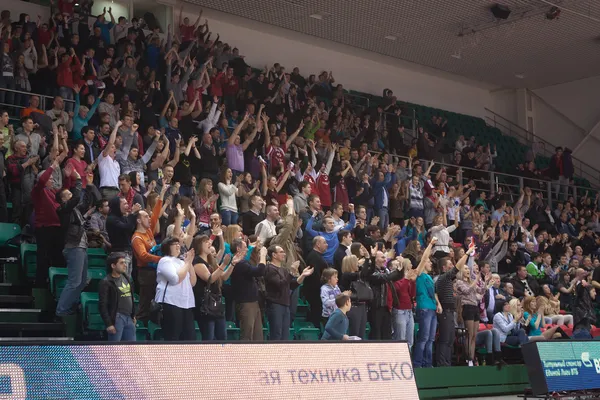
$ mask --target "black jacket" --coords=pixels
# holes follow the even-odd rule
[[[402,279],[403,274],[397,270],[391,272],[387,269],[377,269],[377,268],[373,259],[371,263],[370,273],[367,279],[372,289],[374,297],[371,305],[374,308],[378,308],[387,307],[387,294],[389,289],[391,291],[393,298],[393,307],[400,303],[399,302],[396,291],[394,290],[392,282]]]
[[[100,281],[98,288],[99,294],[99,312],[107,328],[108,327],[115,325],[119,299],[120,299],[120,292],[111,276],[107,275],[104,279]],[[135,304],[133,296],[134,291],[133,282],[127,275],[123,275],[126,281],[130,284],[131,288],[130,293],[132,298],[131,300],[133,305],[132,310],[131,318],[135,319]]]
[[[517,275],[510,281],[513,285],[515,297],[522,298],[525,296],[525,287]],[[530,288],[535,296],[541,295],[541,289],[539,284],[537,280],[530,275],[528,275],[526,280]]]
[[[266,267],[265,264],[260,264],[254,268],[247,260],[243,260],[236,264],[231,276],[231,287],[234,295],[234,299],[237,304],[242,303],[248,303],[257,302],[259,298],[258,286],[255,278],[264,276]]]
[[[313,297],[320,297],[321,277],[323,270],[329,267],[327,263],[324,259],[322,254],[314,250],[312,250],[305,259],[306,265],[314,268],[314,271],[312,275],[306,277],[303,283],[303,288],[305,295]]]
[[[345,246],[341,244],[340,243],[334,254],[334,267],[338,272],[338,276],[340,276],[341,278],[342,272],[342,262],[346,254],[348,247]]]
[[[65,203],[61,203],[60,196],[61,191],[56,194],[56,199],[61,205],[57,208],[57,212],[61,225],[61,229],[63,232],[65,239],[65,245],[69,245],[71,247],[77,247],[81,243],[82,237],[85,233],[85,220],[81,213],[77,207],[80,202],[82,186],[81,179],[78,179],[72,189],[72,198]]]
[[[111,251],[131,251],[131,238],[136,227],[137,214],[131,214],[128,216],[123,216],[120,210],[120,198],[118,196],[110,200],[109,204],[110,210],[106,223],[106,229],[112,246]]]

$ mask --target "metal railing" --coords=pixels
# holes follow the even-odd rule
[[[551,143],[505,118],[485,107],[486,112],[490,114],[485,116],[485,120],[488,125],[496,127],[502,132],[507,135],[515,138],[520,141],[523,145],[530,146],[536,141],[542,145],[538,150],[540,154],[549,158],[553,156],[555,152],[555,145]],[[594,188],[600,188],[600,171],[588,164],[573,156],[572,158],[576,176],[588,180]]]
[[[544,200],[551,208],[553,203],[556,187],[552,181],[526,177],[517,175],[471,168],[443,162],[434,161],[434,168],[432,168],[431,175],[434,176],[438,172],[440,167],[446,168],[447,175],[453,178],[453,182],[461,184],[466,184],[472,179],[476,185],[478,191],[483,191],[491,195],[498,194],[498,188],[504,188],[501,193],[510,196],[515,202],[520,196],[520,192],[527,187],[531,189],[533,193],[541,193]],[[588,195],[593,197],[598,191],[592,188],[572,185],[567,185],[568,195],[573,197],[576,203],[578,198]],[[420,159],[423,170],[424,172],[431,160]],[[403,159],[408,160],[409,156],[401,156],[389,154],[390,159]],[[560,194],[559,198],[564,199],[565,186],[559,186]],[[461,173],[453,174],[447,172],[455,170]],[[380,152],[370,151],[370,153],[377,154],[383,154]]]
[[[36,96],[40,98],[40,103],[38,108],[45,111],[50,109],[52,105],[55,96],[45,95],[40,94],[36,93],[14,90],[5,88],[0,88],[0,92],[5,92],[5,97],[7,93],[17,94],[24,97],[28,100],[32,96]],[[13,108],[23,109],[29,107],[27,106],[18,105],[11,103],[4,103],[0,102],[0,107],[5,108]],[[64,102],[75,103],[75,100],[65,99],[63,97]],[[29,104],[29,101],[26,102]]]

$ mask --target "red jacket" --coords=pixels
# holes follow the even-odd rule
[[[74,57],[70,56],[66,62],[59,64],[57,71],[57,82],[59,87],[67,87],[72,89],[75,83],[79,82],[79,77],[81,74],[81,65],[79,60],[77,56]]]
[[[404,278],[400,280],[392,283],[394,287],[398,296],[399,303],[397,308],[403,310],[412,310],[413,306],[413,300],[416,296],[416,281]],[[388,291],[387,304],[388,308],[392,309],[393,300],[392,296],[391,291]]]
[[[222,73],[218,75],[217,79],[220,83],[224,96],[232,95],[236,95],[238,91],[239,86],[237,78],[233,75],[231,78],[227,77],[226,73]]]
[[[41,176],[35,185],[32,191],[32,201],[35,213],[35,227],[39,227],[60,226],[60,221],[56,210],[59,206],[55,199],[56,193],[53,189],[46,188],[46,184],[50,178],[53,172],[53,168],[51,165]]]

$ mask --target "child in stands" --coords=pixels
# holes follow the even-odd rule
[[[322,338],[322,340],[350,340],[350,337],[346,334],[349,323],[347,313],[351,308],[351,300],[349,295],[343,294],[339,294],[335,299],[335,303],[337,308],[331,315],[326,324]]]

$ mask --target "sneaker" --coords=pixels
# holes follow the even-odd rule
[[[468,362],[468,366],[471,367],[473,367],[474,366],[473,361],[469,360]]]

